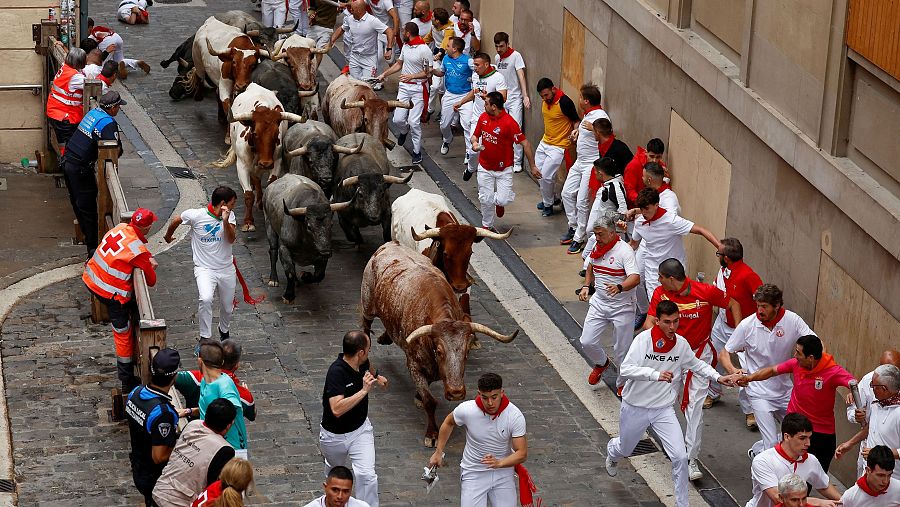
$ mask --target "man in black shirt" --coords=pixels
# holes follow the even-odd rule
[[[615,175],[624,174],[625,168],[634,156],[632,152],[625,143],[615,137],[611,121],[607,118],[597,118],[592,124],[595,138],[598,142],[598,147],[600,158],[607,157],[611,158],[616,162],[615,167]]]
[[[147,507],[154,505],[151,498],[152,490],[169,458],[176,441],[178,417],[168,394],[175,380],[180,361],[179,352],[170,348],[165,348],[156,353],[151,364],[151,385],[137,387],[128,395],[126,410],[131,440],[131,450],[130,456],[134,485],[144,495]]]
[[[373,371],[369,361],[370,338],[362,331],[350,331],[343,336],[343,352],[328,369],[323,392],[323,412],[319,440],[320,448],[325,460],[325,475],[334,467],[345,465],[348,458],[352,461],[352,470],[355,477],[356,497],[366,502],[372,507],[378,507],[378,487],[375,469],[375,452],[373,427],[368,419],[368,395],[377,383],[386,388],[387,380]]]

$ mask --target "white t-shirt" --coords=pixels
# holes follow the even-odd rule
[[[659,206],[668,211],[673,212],[677,215],[680,215],[680,205],[676,193],[671,188],[667,188],[659,193]]]
[[[351,53],[360,57],[369,57],[378,53],[378,46],[377,44],[378,36],[386,31],[387,25],[371,14],[367,12],[358,20],[351,15],[344,15],[342,27],[345,33],[350,34],[351,46]]]
[[[487,465],[482,464],[481,461],[485,454],[490,454],[498,459],[502,459],[512,454],[511,439],[526,435],[526,422],[523,414],[512,402],[496,417],[488,415],[479,408],[473,399],[462,403],[453,410],[453,414],[456,425],[466,428],[466,443],[460,465],[462,470],[477,472],[490,470]],[[498,469],[498,472],[507,471],[513,473],[513,468]]]
[[[377,19],[388,26],[393,27],[393,20],[389,13],[389,11],[395,7],[393,0],[381,0],[374,4],[371,0],[367,0],[367,4],[370,11]],[[401,31],[402,27],[400,27]]]
[[[652,334],[653,328],[642,332],[635,337],[620,368],[620,374],[626,381],[622,396],[624,401],[633,406],[653,409],[671,407],[676,397],[676,386],[688,369],[703,377],[714,380],[719,377],[719,373],[707,363],[697,358],[690,345],[684,337],[676,334],[676,343],[668,352],[658,352],[654,350],[654,338]],[[661,371],[671,371],[674,375],[671,383],[658,381]]]
[[[451,16],[450,20],[454,26],[454,35],[463,39],[465,43],[463,53],[471,55],[473,52],[471,46],[471,38],[473,32],[478,40],[481,41],[481,27],[480,23],[477,19],[473,19],[473,30],[463,34],[459,27],[459,19],[455,16]]]
[[[775,448],[769,448],[756,456],[753,460],[751,468],[751,474],[753,498],[747,503],[745,507],[774,507],[773,503],[765,493],[765,490],[773,487],[777,489],[779,480],[786,475],[794,473],[818,490],[829,487],[829,479],[817,458],[811,454],[801,463],[793,464],[779,455]]]
[[[633,305],[635,300],[635,290],[633,289],[611,296],[607,294],[605,288],[606,284],[614,285],[623,283],[626,278],[633,274],[639,274],[633,250],[626,242],[617,241],[615,245],[604,255],[598,259],[593,259],[589,254],[587,259],[591,266],[594,278],[595,293],[591,296],[590,304],[599,308],[620,308]]]
[[[426,67],[430,68],[432,60],[432,53],[427,44],[421,44],[413,46],[404,43],[400,56],[400,60],[402,60],[401,74],[414,74],[421,73]],[[411,80],[411,83],[415,83],[420,84],[426,81],[426,78]]]
[[[97,79],[101,73],[102,69],[102,65],[92,64],[88,64],[84,67],[83,71],[85,78],[90,79]]]
[[[480,118],[481,114],[485,112],[484,101],[479,95],[478,91],[483,91],[486,93],[507,90],[507,84],[501,73],[494,70],[488,72],[486,76],[482,77],[475,73],[472,74],[473,88],[476,92],[473,101],[472,119],[474,124]]]
[[[683,242],[683,237],[690,233],[694,223],[681,217],[674,213],[667,210],[661,217],[649,223],[641,214],[636,219],[633,234],[634,239],[642,241],[642,262],[645,267],[652,267],[655,272],[661,262],[669,258],[678,259],[684,266],[686,255]]]
[[[592,166],[593,162],[599,158],[598,146],[598,142],[595,137],[592,130],[584,128],[584,121],[591,123],[599,118],[609,118],[606,112],[600,108],[592,110],[585,114],[583,121],[578,124],[579,133],[576,144],[577,162],[588,166]]]
[[[900,480],[892,477],[886,492],[875,497],[871,496],[856,485],[845,491],[841,498],[842,507],[895,507],[900,505]]]
[[[355,498],[351,496],[345,505],[348,507],[370,507],[370,504],[364,501]],[[325,495],[322,496],[308,503],[303,507],[326,507],[325,499]]]
[[[893,450],[900,449],[900,406],[894,405],[883,407],[878,403],[872,402],[869,407],[867,414],[867,418],[869,422],[869,431],[866,441],[866,447],[873,447],[879,445],[884,445]],[[895,460],[895,467],[893,473],[893,478],[900,480],[900,460]]]
[[[744,357],[747,364],[743,365],[749,374],[759,370],[788,360],[792,357],[796,342],[801,336],[815,334],[799,315],[786,309],[784,315],[770,330],[761,322],[755,313],[743,319],[737,326],[725,345],[725,349],[731,353],[744,351]],[[778,375],[766,380],[750,383],[745,388],[747,395],[755,398],[780,400],[785,398],[789,399],[793,384],[791,375]]]
[[[123,0],[119,2],[119,6],[117,10],[117,14],[120,19],[130,16],[132,8],[136,6],[145,11],[147,10],[147,4],[146,0]]]
[[[215,270],[223,270],[233,265],[232,244],[225,239],[225,235],[221,220],[211,215],[206,208],[186,209],[181,215],[182,223],[192,228],[190,233],[194,264],[199,267],[203,267]],[[236,224],[235,215],[232,211],[229,216],[229,223]]]
[[[526,68],[525,63],[523,58],[518,51],[514,50],[508,57],[501,59],[499,54],[495,54],[495,66],[498,72],[503,75],[507,86],[507,101],[512,100],[522,100],[522,92],[518,77],[517,71]]]

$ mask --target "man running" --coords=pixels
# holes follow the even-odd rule
[[[544,77],[537,82],[537,90],[542,100],[541,105],[541,110],[543,118],[544,134],[536,150],[535,156],[536,168],[540,174],[539,184],[541,199],[536,208],[541,211],[543,217],[553,216],[555,177],[560,165],[564,163],[566,152],[571,144],[570,135],[580,121],[575,105],[549,78]]]
[[[461,107],[471,100],[472,104],[471,120],[472,124],[471,130],[475,129],[475,124],[486,110],[486,96],[494,91],[500,93],[505,104],[507,93],[507,86],[503,77],[491,64],[491,58],[486,53],[477,53],[473,59],[475,75],[472,76],[472,90],[457,105]],[[466,168],[463,178],[467,182],[477,170],[478,162],[473,150],[472,154],[467,151],[465,161]]]
[[[521,54],[510,46],[509,33],[499,32],[494,35],[494,42],[496,51],[495,60],[495,67],[503,76],[507,86],[507,99],[505,105],[505,109],[516,121],[524,133],[523,118],[523,109],[530,109],[531,105],[525,73],[525,63]],[[522,150],[520,146],[515,146],[514,173],[522,172]]]
[[[386,38],[386,48],[382,55],[385,60],[390,60],[393,53],[394,30],[373,15],[367,12],[367,5],[365,0],[353,0],[350,4],[350,15],[343,16],[343,23],[331,36],[329,47],[346,33],[352,41],[348,57],[349,73],[351,77],[361,80],[373,80],[377,74],[380,44],[379,39],[384,34]]]
[[[472,124],[472,102],[465,100],[472,90],[471,80],[473,72],[473,65],[469,56],[463,54],[464,40],[453,36],[447,48],[447,52],[433,72],[434,76],[443,76],[445,92],[441,101],[441,108],[440,129],[442,137],[441,154],[447,156],[453,137],[451,125],[457,118],[463,129],[467,156],[471,151],[470,140]]]

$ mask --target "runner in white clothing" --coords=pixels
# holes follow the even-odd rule
[[[485,53],[477,53],[473,59],[474,73],[472,77],[472,90],[460,101],[454,105],[454,109],[458,110],[468,102],[472,102],[471,121],[469,132],[474,132],[478,120],[485,111],[485,99],[488,94],[495,91],[501,93],[505,102],[507,95],[507,86],[504,78],[491,64],[491,58]],[[466,167],[464,179],[468,180],[471,176],[477,172],[478,157],[467,151],[465,161]]]
[[[197,317],[200,330],[199,334],[201,338],[212,338],[213,299],[217,291],[219,296],[219,334],[221,339],[228,339],[233,311],[235,307],[236,270],[233,259],[232,246],[236,237],[236,221],[233,210],[236,200],[236,193],[230,187],[220,186],[213,191],[210,202],[205,208],[188,209],[170,222],[164,238],[167,243],[174,241],[173,233],[180,224],[189,225],[194,266],[194,272],[199,294],[199,305]]]
[[[348,64],[351,77],[362,80],[373,80],[377,74],[379,55],[379,38],[384,35],[386,45],[382,55],[385,60],[390,60],[393,52],[394,29],[388,26],[373,15],[366,12],[367,4],[365,0],[352,0],[350,4],[350,15],[343,16],[343,24],[331,35],[330,46],[343,36],[351,38],[352,42],[348,57]]]
[[[725,385],[733,385],[736,376],[721,376],[708,364],[696,357],[686,339],[676,333],[680,321],[678,305],[668,300],[658,303],[656,310],[658,321],[654,327],[641,333],[635,337],[620,368],[620,373],[626,380],[622,395],[619,436],[610,440],[607,446],[606,470],[611,477],[617,474],[617,462],[631,454],[647,428],[653,427],[672,463],[676,507],[688,507],[688,460],[684,437],[673,407],[677,392],[673,385],[689,370],[700,376],[718,381]]]
[[[565,235],[560,238],[560,244],[578,243],[583,246],[587,236],[589,211],[593,213],[590,202],[589,187],[594,163],[599,159],[598,142],[593,133],[592,125],[595,120],[609,117],[601,106],[601,92],[593,83],[581,86],[578,104],[583,117],[577,128],[573,129],[569,139],[576,144],[576,161],[569,170],[561,192],[561,197],[568,221],[568,229]],[[624,199],[620,202],[622,207],[628,209]]]
[[[397,100],[412,103],[412,109],[396,107],[393,117],[393,123],[399,127],[401,132],[397,139],[397,144],[403,146],[406,140],[407,135],[411,134],[413,146],[412,164],[422,163],[421,146],[422,129],[421,124],[421,117],[427,101],[428,85],[428,77],[431,72],[432,52],[419,35],[418,25],[409,21],[404,27],[403,34],[404,45],[397,61],[380,75],[376,79],[383,81],[386,76],[401,71]]]
[[[330,470],[323,484],[323,489],[325,494],[308,503],[303,507],[370,507],[369,503],[357,499],[351,496],[354,478],[351,470],[344,466],[336,466]]]
[[[457,6],[463,3],[458,1],[453,6],[454,15],[450,19],[454,24],[454,30],[455,36],[462,38],[465,42],[465,53],[474,55],[481,51],[481,40],[482,36],[480,23],[474,16],[473,12],[467,7],[457,11]]]
[[[492,507],[515,507],[518,503],[517,489],[513,473],[522,474],[525,468],[520,466],[527,458],[526,422],[523,414],[514,404],[510,403],[503,390],[501,376],[487,372],[478,379],[478,393],[476,399],[461,403],[445,419],[441,425],[435,451],[429,461],[429,466],[441,466],[445,447],[455,427],[466,427],[466,441],[461,462],[461,507],[486,507],[489,499]]]
[[[524,133],[523,116],[523,108],[530,110],[531,105],[525,72],[525,63],[521,54],[509,45],[509,35],[505,32],[499,32],[494,35],[494,44],[497,53],[494,58],[497,71],[503,76],[507,86],[507,100],[504,106],[506,110],[516,121]],[[514,150],[514,172],[521,172],[523,152],[521,146],[516,146]]]
[[[795,474],[801,477],[803,481],[819,491],[827,500],[808,498],[809,505],[836,507],[840,496],[835,487],[829,483],[829,479],[816,456],[808,453],[812,431],[812,424],[804,415],[797,413],[787,414],[782,423],[782,441],[774,447],[766,450],[754,457],[751,468],[751,474],[753,498],[747,502],[745,507],[772,507],[780,502],[778,487],[781,478],[790,474]]]
[[[121,21],[127,24],[149,24],[149,14],[147,10],[148,6],[152,6],[154,0],[121,0],[118,6],[117,13],[117,18]]]
[[[400,22],[397,9],[393,0],[366,0],[369,12],[385,25],[392,28],[395,37],[400,37],[403,26]],[[389,46],[387,44],[387,35],[383,33],[378,36],[378,53],[384,53]],[[385,64],[384,60],[378,59],[378,70],[384,69]],[[372,87],[376,90],[381,90],[384,84],[380,82]],[[396,42],[399,47],[399,43],[396,39],[392,41],[392,45]],[[392,57],[393,59],[393,49],[391,49]]]
[[[617,173],[617,165],[611,157],[604,157],[593,161],[592,168],[596,179],[600,181],[602,186],[596,191],[587,220],[587,231],[591,232],[598,218],[605,213],[614,213],[617,217],[617,222],[624,219],[627,213],[626,194],[622,175]],[[584,247],[582,251],[582,257],[585,261],[583,265],[585,271],[588,266],[587,258],[596,245],[595,235],[587,234],[584,241]],[[617,229],[621,239],[627,242],[627,235],[624,229]],[[641,267],[638,254],[640,249],[635,254],[635,261],[640,273]],[[639,288],[636,294],[643,290]]]
[[[893,478],[891,474],[896,474],[896,465],[892,451],[888,446],[874,446],[869,452],[864,472],[857,482],[841,496],[842,507],[895,507],[900,505],[900,480]]]
[[[616,233],[616,213],[608,213],[599,217],[594,226],[593,233],[597,239],[595,247],[589,254],[584,284],[578,294],[581,301],[588,301],[590,286],[596,287],[591,299],[580,340],[586,354],[595,366],[587,379],[589,384],[596,385],[609,365],[609,358],[600,343],[600,335],[607,326],[612,325],[614,329],[614,353],[618,365],[622,364],[632,342],[635,307],[634,288],[639,285],[640,279],[632,250]],[[624,386],[625,380],[620,374],[616,381],[617,387]]]
[[[865,374],[859,381],[858,388],[861,404],[860,408],[855,406],[852,394],[847,395],[847,407],[846,412],[847,418],[850,423],[856,423],[862,425],[866,425],[869,408],[872,402],[875,398],[871,383],[874,375],[874,371]],[[900,352],[893,350],[885,350],[880,357],[879,365],[891,364],[900,368]],[[860,441],[860,452],[858,458],[857,467],[858,471],[857,476],[862,476],[866,465],[866,461],[862,454],[862,450],[868,446],[866,440]]]

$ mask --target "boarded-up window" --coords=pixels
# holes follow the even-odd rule
[[[850,0],[846,34],[846,41],[848,46],[895,78],[900,79],[900,38],[897,27],[900,22],[900,2],[894,1],[868,0]]]
[[[584,56],[585,26],[567,10],[564,11],[563,34],[562,90],[574,100],[577,100],[578,90],[584,82]]]

